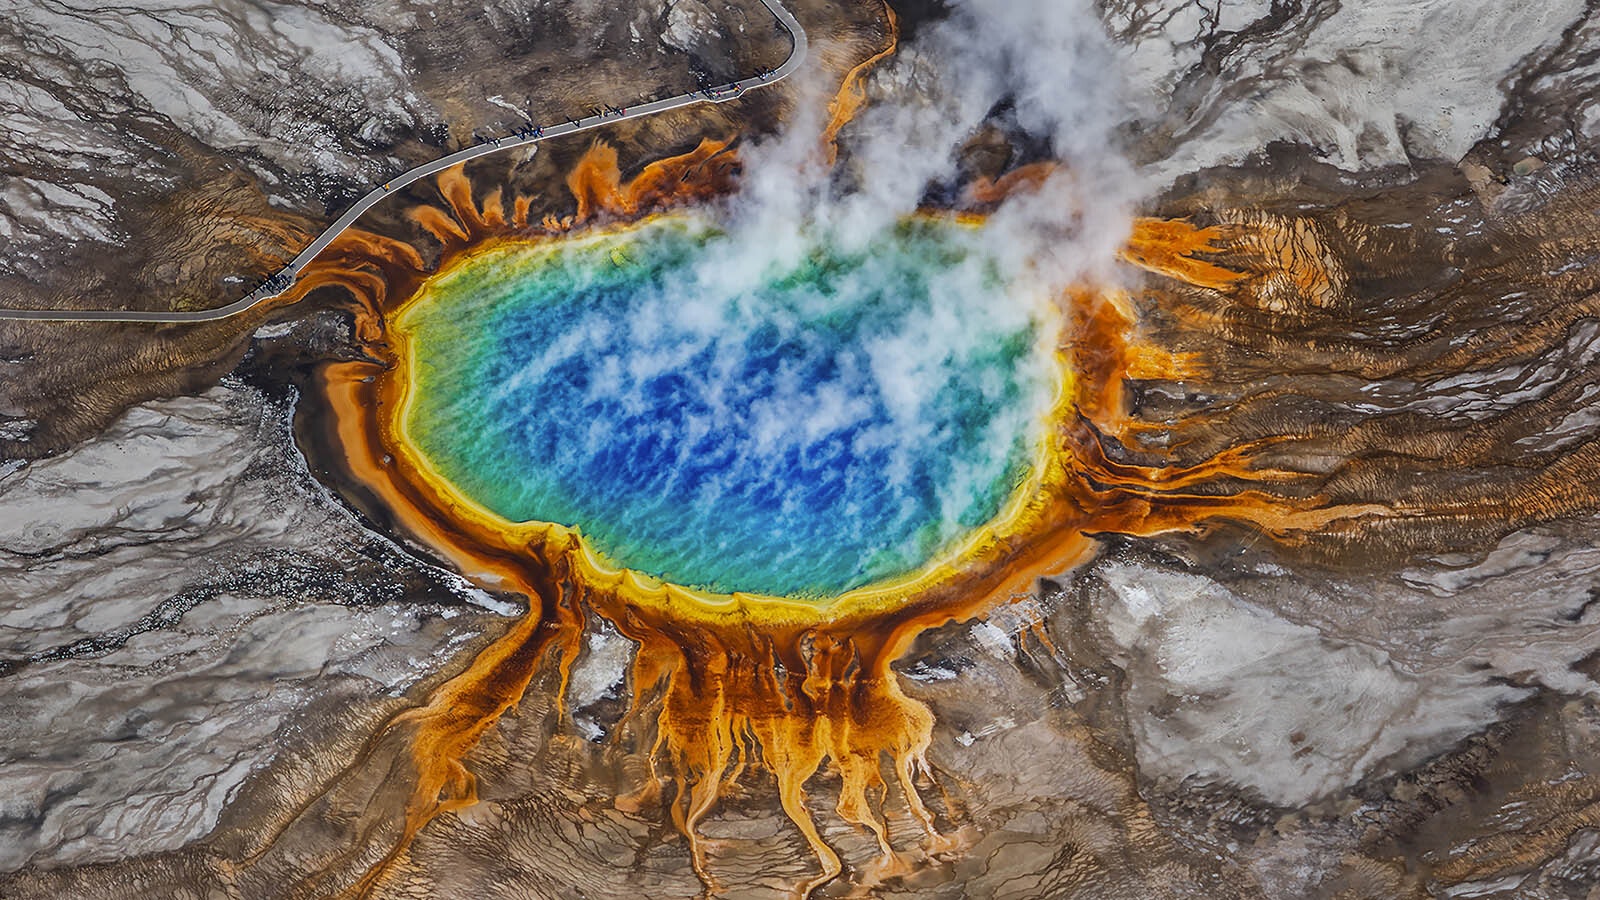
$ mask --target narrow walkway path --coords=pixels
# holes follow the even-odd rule
[[[788,59],[775,70],[757,74],[741,81],[654,101],[634,107],[608,107],[606,112],[543,127],[533,127],[497,140],[486,141],[416,167],[367,193],[282,269],[249,294],[224,306],[202,311],[164,311],[25,309],[0,309],[0,320],[24,320],[70,322],[142,322],[175,323],[214,321],[236,315],[289,289],[300,271],[366,211],[396,191],[416,181],[472,159],[512,148],[701,103],[720,103],[740,97],[747,90],[767,86],[785,78],[798,69],[807,55],[807,36],[797,21],[777,0],[759,0],[790,35],[794,47]]]

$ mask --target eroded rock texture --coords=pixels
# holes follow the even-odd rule
[[[690,90],[700,78],[719,84],[743,75],[738,54],[782,54],[769,16],[757,3],[726,0],[616,4],[531,2],[499,3],[341,3],[143,2],[120,6],[114,14],[91,2],[16,4],[0,15],[0,105],[7,126],[0,139],[9,166],[0,199],[0,235],[9,243],[0,268],[18,294],[71,284],[59,263],[62,243],[81,245],[87,256],[106,245],[165,250],[163,222],[143,209],[241,171],[282,210],[317,217],[352,200],[390,173],[439,155],[440,149],[535,121],[557,121],[602,103],[623,103]],[[256,272],[241,271],[212,290],[231,291]]]
[[[0,490],[4,521],[3,663],[9,710],[4,726],[4,867],[82,865],[179,847],[212,831],[229,800],[249,775],[286,750],[284,742],[371,714],[433,671],[433,657],[498,627],[484,609],[467,604],[482,595],[450,575],[418,569],[399,549],[332,504],[292,448],[282,406],[239,384],[227,384],[201,395],[134,409],[100,437],[63,456],[9,472]]]

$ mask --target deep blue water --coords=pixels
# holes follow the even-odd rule
[[[708,591],[822,598],[911,571],[995,516],[1027,471],[1055,387],[1052,357],[1039,346],[1035,313],[1014,297],[958,225],[910,225],[856,254],[815,246],[796,264],[766,264],[747,277],[748,251],[679,223],[662,220],[619,235],[496,249],[444,275],[399,324],[413,335],[419,383],[407,427],[413,440],[439,471],[469,496],[511,521],[551,521],[580,528],[593,547],[616,564]]]

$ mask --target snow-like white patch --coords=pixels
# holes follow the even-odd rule
[[[1143,772],[1177,782],[1194,776],[1254,788],[1273,804],[1298,805],[1351,784],[1381,766],[1413,764],[1493,722],[1501,705],[1527,695],[1523,690],[1491,683],[1480,674],[1462,668],[1420,672],[1406,671],[1377,647],[1327,640],[1318,631],[1249,604],[1223,586],[1202,576],[1113,562],[1102,565],[1096,573],[1107,588],[1096,605],[1122,665],[1131,672],[1126,704]]]
[[[92,0],[61,0],[49,3],[6,4],[0,12],[0,28],[32,77],[0,81],[0,155],[29,177],[0,176],[0,236],[10,245],[0,252],[0,270],[37,273],[23,247],[59,247],[63,241],[117,244],[127,240],[109,192],[163,190],[187,175],[175,159],[151,154],[146,139],[113,116],[125,107],[142,117],[169,121],[179,132],[224,151],[243,151],[295,175],[318,174],[375,179],[388,161],[339,144],[349,122],[367,122],[361,133],[369,140],[436,118],[433,108],[410,89],[411,79],[397,47],[379,30],[317,5],[291,2],[219,3],[208,0],[126,0],[111,14]]]
[[[586,650],[573,666],[569,676],[567,690],[569,707],[576,710],[589,706],[615,690],[621,685],[634,652],[635,644],[610,628],[592,628],[586,632]]]
[[[350,703],[397,693],[438,667],[438,659],[480,635],[486,618],[463,609],[448,620],[418,601],[351,607],[329,602],[354,589],[345,574],[370,536],[314,483],[292,446],[287,420],[251,390],[227,382],[204,395],[137,406],[97,438],[50,459],[0,467],[0,659],[33,660],[6,678],[14,702],[0,718],[0,872],[23,866],[84,864],[175,848],[211,832],[228,797],[284,743],[276,736],[294,724],[314,699],[347,696]]]
[[[527,120],[528,116],[525,110],[505,101],[501,95],[493,95],[485,98],[487,103],[503,108],[512,112],[520,119]]]
[[[1348,170],[1405,163],[1413,156],[1456,160],[1488,132],[1502,108],[1507,77],[1532,53],[1560,39],[1563,29],[1583,12],[1582,0],[1561,0],[1519,8],[1514,16],[1490,0],[1383,1],[1341,4],[1328,20],[1317,25],[1302,45],[1284,29],[1279,36],[1247,44],[1192,117],[1194,131],[1183,133],[1176,154],[1158,165],[1152,174],[1162,181],[1199,168],[1238,161],[1276,140],[1294,141],[1321,149],[1332,163]],[[1127,47],[1125,58],[1131,85],[1158,115],[1200,57],[1203,5],[1173,0],[1138,6],[1157,23],[1170,11],[1166,26]],[[1266,0],[1218,5],[1224,16],[1218,31],[1237,30],[1269,12]]]
[[[1010,660],[1016,655],[1008,633],[987,620],[973,624],[971,634],[975,643],[995,658],[1001,660]]]
[[[262,326],[253,333],[253,338],[260,340],[282,338],[293,332],[295,322],[282,322]]]
[[[681,0],[672,6],[667,18],[667,27],[661,38],[662,42],[678,50],[691,51],[699,44],[703,36],[712,34],[718,27],[717,17],[699,0]]]

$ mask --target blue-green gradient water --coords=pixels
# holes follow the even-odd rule
[[[1037,304],[1019,296],[982,254],[971,227],[927,222],[908,224],[852,252],[823,244],[770,253],[684,220],[657,220],[624,232],[539,245],[507,245],[479,254],[439,277],[397,324],[410,335],[417,381],[405,425],[412,442],[460,491],[506,519],[575,525],[610,563],[702,590],[822,599],[913,571],[995,517],[1029,472],[1059,380]]]

